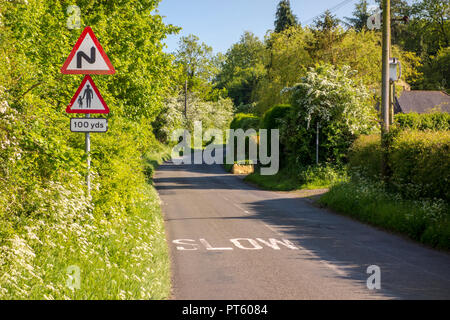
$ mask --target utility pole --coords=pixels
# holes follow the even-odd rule
[[[382,38],[383,36],[382,45],[382,99],[381,106],[383,121],[383,134],[389,132],[389,103],[390,105],[389,96],[390,83],[389,72],[389,64],[390,52],[389,52],[391,40],[390,19],[390,0],[383,0],[383,29]]]
[[[387,156],[388,152],[387,147],[388,149],[387,133],[389,132],[390,116],[390,78],[389,74],[390,70],[390,65],[389,61],[390,57],[391,28],[390,0],[383,0],[383,15],[382,46],[382,92],[381,109],[383,121],[381,131],[381,141],[383,149],[382,166],[382,176],[386,179],[388,175],[388,161]]]

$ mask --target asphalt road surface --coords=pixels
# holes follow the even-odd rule
[[[355,221],[349,218],[312,206],[308,200],[300,198],[296,194],[260,190],[243,182],[239,177],[226,173],[221,165],[177,165],[167,162],[159,167],[154,179],[161,199],[171,259],[173,299],[395,299],[450,299],[450,254],[426,248],[413,242]],[[373,288],[379,282],[381,289]],[[378,266],[372,268],[368,274],[368,266]]]

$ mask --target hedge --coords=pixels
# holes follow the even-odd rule
[[[232,121],[230,125],[230,128],[235,130],[239,129],[243,129],[245,131],[249,129],[253,129],[258,130],[259,128],[260,118],[255,115],[251,114],[240,113],[236,114]]]
[[[261,125],[259,126],[263,129],[279,129],[281,124],[281,120],[287,117],[287,116],[292,109],[292,106],[288,104],[282,104],[274,106],[265,112],[261,120]]]
[[[449,201],[450,197],[450,163],[450,131],[428,131],[406,130],[393,137],[389,152],[389,166],[391,171],[390,184],[398,191],[409,198],[439,198]],[[360,136],[354,143],[349,154],[350,171],[359,173],[369,178],[373,178],[379,176],[381,165],[380,135],[371,135],[369,136]]]
[[[433,131],[442,130],[450,130],[450,114],[445,112],[434,112],[436,113],[420,114],[416,113],[398,114],[395,115],[395,122],[400,129],[425,130],[435,130]]]
[[[450,201],[450,165],[450,131],[429,132],[411,131],[405,131],[393,140],[389,156],[389,164],[392,171],[391,182],[412,197],[423,196],[432,198],[437,197]]]
[[[358,171],[363,173],[365,177],[374,178],[379,178],[381,171],[381,162],[382,158],[381,147],[381,140],[379,134],[374,134],[372,135],[361,135],[353,144],[349,152],[349,167],[352,172]]]

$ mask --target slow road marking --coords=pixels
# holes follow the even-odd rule
[[[254,239],[250,238],[239,238],[229,239],[229,245],[223,246],[217,246],[203,238],[198,239],[198,241],[194,239],[177,239],[172,241],[175,246],[176,244],[176,249],[180,251],[193,251],[205,249],[209,251],[231,251],[235,249],[246,250],[259,250],[268,249],[279,250],[284,249],[295,250],[299,250],[300,249],[290,241],[286,239],[281,239],[269,238],[266,240],[259,238]]]

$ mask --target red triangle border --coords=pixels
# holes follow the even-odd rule
[[[83,31],[61,69],[61,73],[66,74],[115,74],[115,70],[105,52],[95,35],[91,27],[87,26]],[[110,70],[67,70],[68,67],[78,49],[85,38],[88,32],[90,35],[97,49],[105,61],[109,69]]]
[[[110,111],[107,105],[101,95],[92,78],[88,75],[86,75],[83,80],[81,84],[74,95],[66,109],[67,114],[68,113],[89,114],[108,114]],[[101,110],[90,109],[88,110],[78,110],[80,109],[72,110],[72,107],[75,102],[76,104],[76,99],[87,81],[90,81],[91,84],[93,89],[94,90],[105,109]]]

